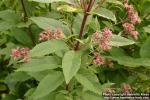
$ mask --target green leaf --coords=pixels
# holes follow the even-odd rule
[[[108,3],[111,3],[119,5],[124,6],[122,2],[117,0],[107,0]]]
[[[140,51],[140,53],[141,57],[150,58],[150,52],[149,54],[150,50],[150,36],[144,43],[141,48]]]
[[[116,35],[113,35],[111,39],[110,40],[110,45],[113,46],[125,46],[130,45],[136,43],[132,40],[130,40],[126,38]]]
[[[17,100],[17,97],[11,94],[9,94],[5,96],[2,100]]]
[[[106,26],[104,27],[109,27],[113,32],[114,30],[114,24],[112,22],[104,20],[104,21],[101,22]]]
[[[36,88],[31,88],[23,95],[27,98],[25,99],[29,98],[27,99],[30,100],[29,97],[32,95]]]
[[[51,73],[47,75],[47,76],[43,78],[43,81],[42,79],[35,91],[32,96],[35,100],[36,99],[43,97],[47,95],[51,92],[55,90],[56,88],[62,84],[64,80],[63,75],[61,72],[53,72],[55,73]]]
[[[43,70],[45,71],[32,72],[27,72],[28,74],[29,75],[35,79],[35,80],[40,81],[47,75],[52,72],[54,71],[52,70]]]
[[[1,46],[6,43],[7,43],[7,36],[5,35],[1,36],[0,37],[0,46]]]
[[[55,100],[56,92],[52,92],[47,95],[43,97],[36,99],[37,100]],[[35,88],[32,88],[30,89],[26,92],[24,96],[26,97],[26,100],[33,100],[32,97],[33,92],[34,94]]]
[[[68,50],[68,46],[66,45],[64,41],[58,40],[52,40],[44,42],[43,42],[35,46],[30,52],[30,56],[33,57],[38,57],[50,54],[51,53],[52,53],[63,50]]]
[[[73,99],[68,99],[70,98],[66,99],[68,97],[66,95],[62,93],[58,93],[57,95],[56,93],[55,100],[71,100]]]
[[[7,84],[7,88],[8,87],[10,92],[15,91],[16,87],[16,83],[17,83],[12,77],[9,73],[6,78],[5,76],[5,83]]]
[[[36,99],[37,100],[55,100],[55,98],[56,92],[52,92],[47,95],[43,97]],[[36,88],[32,88],[30,89],[26,92],[24,96],[26,97],[26,100],[32,100],[32,94],[34,93],[35,89]]]
[[[81,26],[83,18],[83,14],[78,14],[74,19],[73,26],[73,30],[74,34],[79,34],[80,32],[80,30],[79,30]]]
[[[5,31],[13,28],[14,26],[15,28],[15,24],[4,21],[0,21],[0,31]]]
[[[96,75],[87,69],[83,69],[79,70],[80,71],[76,74],[75,78],[76,78],[78,82],[82,84],[85,89],[86,87],[86,89],[91,91],[97,94],[101,94],[101,86],[98,79]]]
[[[58,21],[54,19],[43,17],[31,17],[30,19],[41,28],[45,30],[48,29],[54,29],[62,25],[63,24]]]
[[[37,59],[30,59],[32,60],[28,63],[23,64],[22,67],[21,67],[18,69],[16,70],[19,71],[34,72],[37,72],[46,70],[50,69],[54,69],[60,66],[58,65],[57,60],[55,57],[51,56],[47,56]]]
[[[68,84],[70,80],[71,80],[73,76],[75,76],[80,67],[81,61],[81,54],[79,52],[71,51],[67,51],[69,52],[65,52],[67,53],[65,54],[63,59],[62,62],[63,73],[64,73],[66,83]]]
[[[30,19],[29,22],[28,20],[25,24],[25,22],[21,22],[17,24],[17,28],[22,28],[26,27],[27,29],[32,23]]]
[[[62,5],[58,7],[57,10],[59,11],[72,12],[81,12],[82,10],[68,5]]]
[[[116,57],[117,56],[126,56],[124,50],[122,48],[112,47],[109,51],[111,55]]]
[[[101,17],[112,20],[112,21],[116,22],[116,18],[113,12],[105,8],[101,8],[97,10],[89,13],[94,14],[95,14]]]
[[[41,98],[35,100],[57,100],[55,99],[56,93],[57,92],[51,92],[51,93]]]
[[[3,83],[1,83],[0,86],[0,90],[1,92],[6,91],[7,91],[7,86]]]
[[[28,33],[27,33],[24,31],[18,28],[14,28],[13,30],[12,28],[12,34],[11,35],[15,37],[15,39],[24,45],[32,47],[30,46],[32,46],[32,42],[30,37],[29,37]]]
[[[41,17],[31,17],[30,19],[41,28],[45,30],[50,29],[52,29],[61,28],[66,35],[69,35],[70,33],[70,31],[68,27],[61,22],[57,20],[51,18]]]
[[[6,58],[10,58],[11,52],[12,49],[16,47],[15,44],[14,44],[11,42],[10,42],[6,44],[6,47],[0,50],[0,55],[5,55]]]
[[[21,18],[17,13],[16,15],[15,11],[11,10],[2,10],[4,11],[0,11],[0,18],[5,21],[10,22],[12,22],[10,24],[19,22],[21,19],[19,18]]]
[[[15,27],[16,25],[20,20],[20,16],[19,16],[14,12],[16,11],[10,10],[2,10],[4,11],[0,11],[0,19],[2,19],[0,22],[0,31],[4,31]]]
[[[104,100],[102,97],[102,95],[99,95],[89,91],[85,91],[87,92],[83,92],[82,95],[83,100]]]
[[[121,57],[118,56],[116,57],[111,57],[111,59],[118,62],[118,64],[130,67],[138,67],[143,66],[150,69],[150,59],[148,58],[134,58],[127,56],[119,56]]]
[[[90,23],[89,24],[89,28],[90,26],[93,30],[100,31],[100,23],[98,21],[97,16],[95,19],[94,17]]]
[[[82,13],[78,13],[80,14],[77,14],[75,18],[74,17],[73,25],[72,29],[74,34],[79,34],[80,32],[80,30],[82,22],[84,15]],[[89,24],[91,22],[92,18],[92,16],[89,16],[85,24],[85,26]]]
[[[143,28],[145,32],[150,33],[150,25],[149,25],[145,27],[143,27]]]
[[[30,78],[31,78],[27,73],[23,72],[15,72],[11,74],[13,80],[18,81],[25,81]]]
[[[58,2],[62,2],[71,3],[71,1],[69,0],[30,0],[28,1],[33,1],[41,3],[49,3]]]
[[[144,18],[148,20],[149,18],[148,14],[150,13],[150,5],[149,7],[150,3],[150,0],[144,0],[143,2],[142,0],[142,5],[140,9],[141,9],[142,13],[141,11],[141,16],[142,14]],[[140,2],[139,1],[139,3],[140,3]]]

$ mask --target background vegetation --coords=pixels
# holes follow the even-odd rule
[[[1,0],[0,3],[0,98],[3,100],[103,100],[102,96],[102,92],[149,92],[150,78],[150,36],[149,38],[150,30],[150,0],[130,0],[127,4],[133,5],[135,13],[137,12],[141,21],[137,24],[133,24],[138,35],[132,35],[124,29],[123,24],[127,22],[130,22],[128,17],[129,11],[127,10],[125,5],[128,0],[53,0]],[[112,31],[111,37],[108,42],[109,50],[105,50],[100,44],[94,44],[96,37],[102,36],[106,27],[111,34]],[[99,35],[95,37],[92,36],[96,31]],[[50,36],[45,39],[44,36]]]

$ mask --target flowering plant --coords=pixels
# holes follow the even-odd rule
[[[28,100],[104,100],[102,93],[119,93],[142,92],[148,92],[150,71],[150,56],[149,51],[150,49],[149,26],[150,12],[146,10],[148,4],[150,4],[149,0],[95,0],[22,0],[14,0],[13,10],[3,10],[7,8],[6,2],[1,3],[4,7],[1,7],[0,16],[3,24],[8,27],[0,28],[0,35],[4,42],[0,45],[2,49],[0,52],[3,66],[8,67],[10,74],[6,74],[4,82],[8,88],[6,90],[7,93],[3,93],[2,98],[5,100],[10,97],[13,100],[19,99]]]

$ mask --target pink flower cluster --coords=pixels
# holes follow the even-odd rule
[[[107,27],[106,27],[102,30],[103,36],[103,40],[104,38],[107,42],[112,36],[112,31]]]
[[[103,92],[106,93],[115,93],[115,92],[114,88],[104,88]]]
[[[92,38],[92,42],[95,43],[99,43],[101,39],[100,32],[95,32],[94,34],[93,32]]]
[[[132,24],[137,24],[141,22],[141,21],[140,17],[139,17],[137,12],[135,11],[133,6],[131,5],[129,5],[128,0],[125,0],[125,1],[124,5],[128,15],[128,17],[130,20]]]
[[[125,3],[124,4],[126,10],[128,15],[128,19],[130,19],[130,23],[127,23],[127,22],[123,24],[123,26],[124,30],[128,33],[130,33],[131,37],[136,40],[138,37],[138,33],[135,29],[134,25],[139,24],[141,22],[140,17],[139,17],[137,12],[135,11],[133,6],[131,5],[129,5],[128,0],[124,0]]]
[[[11,56],[15,59],[13,60],[18,60],[22,59],[24,62],[28,62],[30,58],[29,59],[28,53],[29,55],[29,50],[31,49],[27,48],[14,48],[16,49],[12,49],[12,51]]]
[[[112,31],[107,27],[105,27],[102,31],[103,36],[102,37],[100,41],[99,47],[103,49],[105,51],[109,50],[110,48],[111,50],[111,46],[109,45],[109,41],[112,36]]]
[[[93,64],[98,65],[103,65],[105,62],[103,58],[98,54],[100,53],[95,52],[94,55],[95,59],[93,60]]]
[[[123,92],[125,93],[129,93],[131,90],[131,88],[129,84],[124,84],[123,87]]]
[[[60,28],[56,28],[58,29],[52,30],[49,29],[44,31],[40,33],[39,40],[41,41],[45,41],[53,39],[59,39],[63,38],[64,35],[63,34],[62,30]]]
[[[126,32],[130,32],[134,30],[135,30],[135,28],[133,24],[129,23],[125,23],[124,22],[123,27],[125,31]]]
[[[124,22],[123,27],[125,31],[125,32],[130,33],[131,37],[136,40],[138,37],[138,33],[139,32],[135,31],[135,28],[133,24],[129,23],[125,23]]]
[[[92,36],[92,42],[95,43],[99,43],[99,47],[105,51],[109,50],[110,48],[111,50],[111,46],[109,45],[109,41],[112,36],[112,31],[109,31],[111,30],[107,27],[105,27],[102,31],[102,35],[101,37],[99,32],[95,32]]]

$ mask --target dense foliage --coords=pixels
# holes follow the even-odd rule
[[[0,3],[0,99],[5,100],[103,100],[102,93],[104,92],[109,93],[116,92],[114,93],[144,92],[149,92],[150,80],[150,36],[149,38],[150,30],[150,0],[75,0],[1,0]]]

